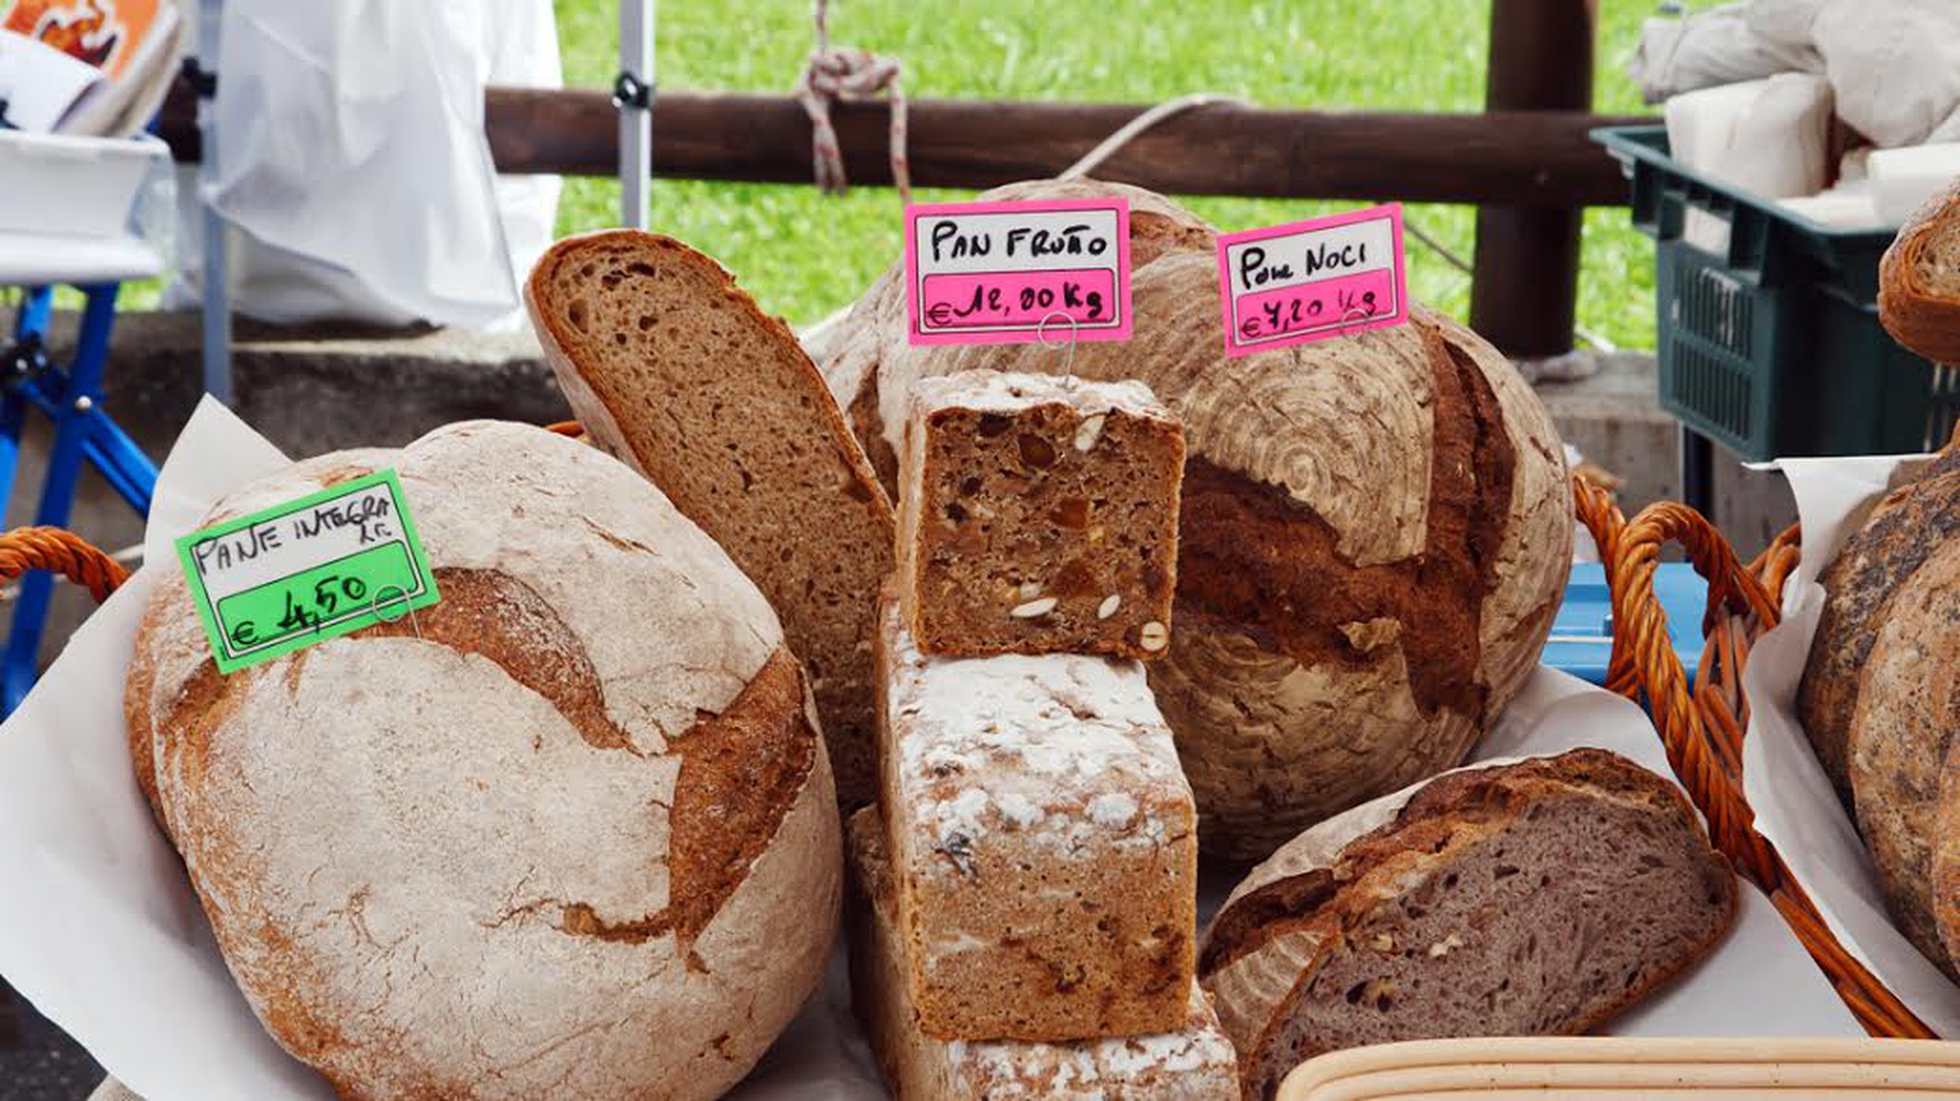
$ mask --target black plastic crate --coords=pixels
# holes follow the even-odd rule
[[[1896,230],[1843,230],[1825,226],[1687,169],[1670,159],[1664,126],[1597,129],[1592,134],[1629,168],[1634,226],[1656,239],[1660,405],[1690,426],[1750,460],[1784,456],[1903,453],[1935,449],[1949,438],[1960,413],[1960,371],[1917,358],[1890,339],[1877,318],[1877,265]],[[1683,237],[1691,218],[1701,223],[1692,241]]]

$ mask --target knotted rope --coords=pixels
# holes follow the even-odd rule
[[[903,203],[910,203],[909,161],[907,155],[907,107],[901,84],[901,66],[897,59],[854,48],[831,45],[828,30],[828,0],[814,0],[815,45],[796,84],[796,94],[811,119],[813,131],[813,159],[816,185],[826,193],[841,193],[848,189],[840,143],[830,115],[834,102],[868,99],[885,93],[890,101],[889,156],[893,183]]]

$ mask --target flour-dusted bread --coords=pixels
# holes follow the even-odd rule
[[[771,601],[811,680],[843,803],[854,806],[871,798],[873,782],[871,652],[878,590],[893,568],[894,516],[889,500],[807,355],[781,320],[763,314],[719,263],[671,238],[620,229],[570,238],[546,251],[525,285],[526,306],[560,385],[593,441],[647,476],[689,517],[718,542]]]
[[[908,989],[910,969],[906,943],[896,929],[896,890],[886,850],[886,829],[874,806],[856,812],[847,827],[847,856],[854,888],[848,901],[852,999],[884,1078],[901,1101],[1230,1101],[1238,1096],[1235,1054],[1205,996],[1190,983],[1187,1020],[1180,1029],[1159,1034],[1062,1043],[937,1040],[921,1031]]]
[[[939,1039],[1058,1041],[1183,1029],[1193,972],[1197,849],[1193,800],[1140,663],[1079,655],[930,658],[917,652],[888,598],[879,645],[881,796],[897,883],[897,921],[911,967],[910,994],[923,1031]]]
[[[220,677],[182,582],[173,571],[147,607],[127,703],[133,742],[153,760],[155,793],[233,975],[274,1038],[352,1099],[714,1098],[742,1077],[819,981],[837,925],[842,851],[832,782],[802,675],[764,598],[714,543],[637,475],[595,450],[529,426],[476,421],[442,428],[398,451],[343,452],[299,463],[226,498],[208,519],[231,518],[387,466],[397,470],[443,598],[428,609]]]
[[[1235,358],[1224,356],[1213,239],[1200,222],[1159,197],[1141,205],[1134,190],[1077,181],[1018,185],[989,198],[1108,192],[1131,196],[1135,336],[1127,343],[1083,343],[1067,356],[1038,344],[913,347],[906,342],[903,297],[882,280],[858,307],[823,370],[874,455],[896,456],[909,391],[917,379],[975,369],[1074,375],[1093,380],[1139,379],[1182,421],[1189,450],[1181,496],[1175,639],[1149,673],[1199,802],[1206,851],[1255,859],[1325,816],[1454,766],[1525,680],[1550,630],[1569,570],[1573,509],[1561,445],[1546,410],[1510,363],[1471,331],[1418,307],[1407,325]]]
[[[1184,440],[1175,418],[1140,382],[1100,383],[1046,376],[980,371],[922,380],[914,386],[900,486],[899,586],[908,629],[923,652],[953,656],[982,656],[1003,653],[1100,653],[1138,659],[1159,658],[1170,645]]]
[[[1580,1033],[1605,1020],[1710,952],[1732,923],[1736,901],[1734,879],[1678,787],[1616,755],[1585,748],[1553,757],[1471,766],[1351,810],[1300,835],[1252,872],[1216,915],[1201,949],[1199,974],[1238,1050],[1246,1099],[1270,1098],[1283,1076],[1301,1061],[1331,1050],[1408,1039]]]
[[[1944,543],[1960,537],[1960,440],[1959,436],[1935,460],[1885,496],[1818,579],[1827,594],[1799,688],[1797,704],[1803,728],[1847,808],[1853,805],[1849,745],[1861,681],[1875,639],[1886,621],[1895,591]]]
[[[1851,734],[1849,766],[1859,824],[1893,914],[1903,932],[1930,959],[1960,979],[1946,934],[1960,932],[1960,897],[1955,896],[1957,843],[1941,826],[1960,821],[1960,812],[1941,804],[1953,795],[1954,746],[1960,745],[1960,539],[1947,539],[1901,584],[1891,600],[1865,663]]]
[[[1881,260],[1878,300],[1881,321],[1897,341],[1911,351],[1939,364],[1960,364],[1960,178],[1931,199],[1907,221]]]

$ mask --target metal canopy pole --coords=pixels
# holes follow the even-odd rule
[[[619,173],[621,189],[620,225],[637,229],[649,228],[648,195],[651,171],[651,109],[654,92],[654,42],[655,20],[654,0],[621,0],[619,12],[619,72],[612,97],[619,113]]]
[[[221,10],[220,0],[203,0],[198,6],[197,64],[200,71],[197,116],[202,151],[198,173],[198,204],[202,213],[203,263],[202,357],[204,390],[227,406],[233,403],[231,367],[231,320],[229,304],[228,224],[205,200],[203,191],[215,181],[218,140],[215,113],[215,75],[218,68]]]

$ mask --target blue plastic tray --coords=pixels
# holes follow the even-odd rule
[[[1575,564],[1549,639],[1541,658],[1543,663],[1595,684],[1604,684],[1611,651],[1611,601],[1602,566],[1598,564]],[[1692,685],[1704,640],[1700,630],[1706,599],[1706,583],[1689,563],[1661,563],[1656,570],[1655,591],[1666,613],[1670,638]]]

